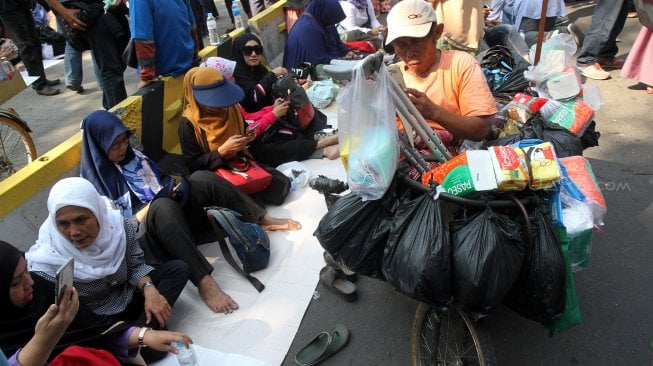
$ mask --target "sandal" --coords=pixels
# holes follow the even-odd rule
[[[647,94],[653,94],[653,87],[649,86],[647,86],[646,91]]]
[[[343,279],[338,276],[335,269],[329,266],[326,266],[321,269],[320,274],[320,282],[332,291],[341,296],[344,300],[348,302],[354,302],[357,298],[357,286],[353,283],[349,281]]]
[[[319,334],[310,342],[299,351],[295,357],[295,364],[302,366],[309,366],[316,365],[339,351],[348,343],[350,336],[348,328],[342,324],[337,324],[328,331],[324,331]]]
[[[340,262],[335,260],[332,255],[325,251],[323,254],[324,259],[327,265],[331,266],[336,272],[339,277],[345,280],[352,282],[357,282],[357,276],[356,272],[350,270]]]

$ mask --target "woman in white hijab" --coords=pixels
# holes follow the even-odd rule
[[[137,227],[129,221],[123,219],[119,211],[109,209],[92,184],[83,178],[74,177],[61,180],[52,187],[47,202],[49,215],[40,228],[37,241],[25,255],[30,271],[54,282],[57,269],[70,257],[74,257],[74,287],[78,290],[80,301],[97,314],[115,316],[117,320],[132,322],[137,326],[150,327],[157,329],[163,328],[171,313],[171,308],[188,280],[188,267],[184,262],[177,260],[167,262],[155,269],[144,263],[142,249],[138,246],[135,235]]]

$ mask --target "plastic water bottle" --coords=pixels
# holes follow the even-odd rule
[[[174,342],[174,345],[179,351],[176,356],[180,366],[198,366],[198,362],[195,354],[192,348],[186,348],[182,342]]]
[[[248,21],[248,17],[247,13],[242,10],[244,9],[240,0],[234,0],[233,3],[233,4],[237,4],[238,7],[241,11],[240,15],[243,21],[243,23],[246,27]]]
[[[219,34],[218,33],[217,26],[217,22],[212,13],[208,13],[206,23],[207,21],[207,26],[209,34],[209,41],[211,45],[218,45]]]
[[[234,24],[236,29],[243,29],[246,27],[245,22],[242,16],[241,9],[240,10],[239,2],[234,2],[232,5],[232,12],[234,19]]]

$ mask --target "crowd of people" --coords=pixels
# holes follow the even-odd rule
[[[401,0],[390,9],[385,27],[375,18],[378,5],[369,0],[313,0],[308,3],[289,32],[282,66],[270,69],[263,62],[264,43],[255,34],[246,34],[233,41],[233,60],[206,60],[200,67],[197,55],[201,44],[191,3],[174,0],[161,9],[154,0],[132,3],[128,11],[132,25],[126,23],[127,10],[119,0],[104,9],[102,3],[48,0],[48,4],[73,30],[84,31],[86,44],[93,52],[104,92],[103,105],[107,110],[126,96],[122,76],[125,66],[120,55],[131,36],[134,40],[142,88],[160,75],[184,76],[183,113],[178,133],[184,161],[191,175],[179,180],[165,173],[155,162],[130,144],[131,131],[112,113],[102,110],[91,113],[82,121],[81,177],[62,179],[51,188],[47,201],[48,215],[39,230],[37,240],[25,254],[9,243],[0,242],[0,263],[3,311],[0,330],[0,346],[14,365],[41,365],[73,344],[102,349],[124,361],[140,355],[147,361],[158,360],[168,352],[177,352],[170,342],[192,343],[190,336],[164,328],[188,279],[196,286],[202,300],[213,312],[229,314],[240,306],[222,290],[212,275],[213,267],[197,248],[197,234],[210,227],[205,208],[214,205],[238,212],[244,221],[258,224],[267,230],[301,230],[301,224],[293,219],[270,216],[265,205],[282,205],[288,193],[289,178],[272,167],[286,161],[338,157],[337,136],[319,139],[311,132],[298,133],[287,139],[278,131],[265,141],[257,139],[288,114],[289,101],[273,96],[272,85],[300,63],[326,64],[335,59],[356,57],[345,44],[350,37],[384,36],[384,45],[393,47],[408,98],[454,154],[464,140],[481,141],[491,136],[489,120],[498,110],[478,61],[472,55],[480,50],[483,30],[476,29],[492,12],[506,5],[521,10],[521,2],[494,1],[485,12],[481,2],[463,12],[453,12],[456,1]],[[577,57],[580,71],[593,69],[598,80],[603,67],[621,67],[615,42],[627,13],[626,2],[597,1],[596,14],[612,13],[611,23],[595,16]],[[19,0],[8,0],[0,5],[0,16],[30,73],[40,78],[34,87],[40,94],[51,95],[57,82],[46,79],[40,58],[29,56],[32,40],[22,40],[19,28],[29,24],[28,8]],[[269,187],[249,195],[213,172],[241,156],[253,159],[273,177]],[[651,58],[651,29],[644,27],[634,47],[636,59],[629,56],[622,74],[646,84],[653,95],[651,69],[644,67]],[[57,269],[71,256],[75,260],[73,288],[66,288],[62,303],[51,304]],[[522,32],[536,20],[523,10],[509,24]],[[183,200],[158,194],[179,183],[188,196]],[[564,2],[552,2],[551,22],[564,15]],[[415,135],[416,148],[426,150],[425,144]],[[461,16],[473,18],[474,22],[462,22]]]

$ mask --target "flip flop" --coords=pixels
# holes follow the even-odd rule
[[[345,301],[350,302],[357,300],[357,286],[353,283],[345,279],[341,278],[333,267],[327,265],[321,269],[320,273],[320,277],[321,283],[332,291],[336,293],[342,297]]]
[[[344,324],[338,323],[333,326],[330,330],[324,331],[319,334],[296,354],[295,359],[295,363],[300,366],[309,366],[316,365],[341,350],[348,342],[350,337],[350,333],[348,329]]]

